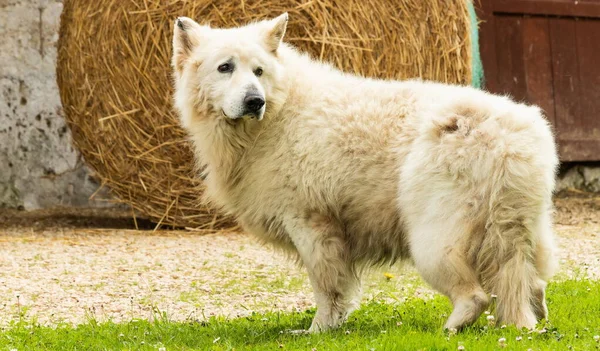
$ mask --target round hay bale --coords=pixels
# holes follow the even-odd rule
[[[170,61],[173,20],[178,16],[187,16],[214,26],[225,27],[241,25],[249,21],[270,18],[287,11],[291,16],[285,40],[318,58],[329,61],[343,70],[372,77],[403,79],[417,77],[445,82],[468,84],[471,78],[471,56],[470,21],[466,0],[273,0],[247,0],[238,2],[225,0],[168,1],[158,0],[99,0],[89,1],[65,0],[58,47],[57,78],[66,119],[72,132],[73,142],[95,173],[120,199],[158,223],[186,227],[217,228],[233,224],[229,219],[218,216],[199,200],[204,187],[195,176],[193,154],[172,107],[172,89]]]

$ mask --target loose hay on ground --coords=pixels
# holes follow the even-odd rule
[[[219,1],[104,0],[86,1],[66,0],[64,4],[59,41],[57,75],[65,116],[72,133],[74,143],[96,174],[118,197],[156,222],[183,227],[218,228],[232,226],[231,220],[218,216],[198,199],[204,187],[194,176],[193,158],[190,147],[171,107],[170,44],[174,18],[184,15],[217,26],[236,26],[252,20],[269,18],[288,10],[290,18],[286,40],[316,57],[332,62],[344,70],[371,77],[390,78],[421,78],[468,85],[471,79],[471,55],[470,22],[466,0],[431,0],[425,6],[421,0],[351,0]]]

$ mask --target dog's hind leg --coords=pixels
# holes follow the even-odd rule
[[[298,251],[304,265],[307,269],[310,281],[313,288],[317,307],[317,311],[310,328],[308,332],[319,332],[338,327],[360,303],[361,288],[360,279],[348,257],[341,228],[336,221],[325,215],[311,214],[303,218],[296,218],[286,221],[286,229]]]
[[[547,283],[539,278],[538,280],[533,288],[532,299],[532,308],[536,317],[538,321],[548,318],[548,310],[547,305],[545,299],[545,290]]]
[[[535,266],[539,277],[533,286],[532,303],[532,307],[538,321],[544,319],[548,319],[548,310],[545,298],[545,289],[548,281],[559,267],[556,258],[554,236],[551,226],[552,222],[549,211],[543,213],[539,220],[537,228],[535,231],[536,235],[537,243],[535,247]]]
[[[416,267],[422,276],[430,285],[450,298],[453,304],[453,310],[444,327],[458,329],[471,324],[477,319],[489,304],[489,298],[478,281],[477,274],[467,258],[470,237],[468,233],[468,229],[458,225],[452,225],[452,220],[437,222],[429,218],[426,222],[411,226],[410,233],[410,249]]]

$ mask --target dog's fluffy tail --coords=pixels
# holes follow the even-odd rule
[[[497,317],[500,322],[514,324],[518,327],[534,327],[536,323],[536,317],[532,307],[533,291],[537,282],[538,277],[534,263],[534,248],[532,243],[534,234],[524,223],[517,223],[511,218],[507,218],[501,213],[502,209],[498,208],[496,216],[489,222],[484,240],[478,257],[481,281],[485,290],[497,296]]]
[[[552,275],[556,266],[553,257],[553,236],[550,223],[551,199],[554,183],[554,172],[555,168],[554,143],[551,137],[546,137],[542,131],[538,145],[548,149],[510,155],[500,160],[490,175],[489,205],[484,237],[477,258],[480,279],[485,290],[489,293],[497,295],[497,305],[496,314],[500,322],[514,324],[518,327],[533,328],[539,318],[546,317],[543,295],[546,280]],[[539,113],[536,108],[534,113]]]

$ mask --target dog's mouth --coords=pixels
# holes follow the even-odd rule
[[[262,118],[264,114],[265,109],[263,106],[262,108],[258,110],[244,109],[241,118],[254,119],[258,120],[258,121],[262,120]]]
[[[242,115],[243,116],[232,118],[227,115],[223,109],[221,109],[221,112],[222,116],[229,120],[241,120],[246,118],[253,119],[260,121],[263,119],[264,111],[263,113],[257,112],[258,113],[252,112],[247,112]]]
[[[257,119],[255,120],[260,121],[262,120],[264,116],[264,112],[262,113],[256,114],[251,115],[250,119]]]

